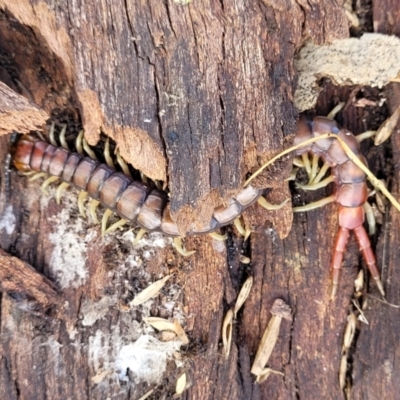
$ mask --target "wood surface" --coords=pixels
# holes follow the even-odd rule
[[[186,371],[191,385],[181,396],[186,399],[343,399],[347,395],[339,388],[339,368],[343,336],[348,314],[352,311],[353,282],[362,263],[354,237],[350,241],[343,267],[338,297],[331,302],[329,265],[337,226],[336,204],[292,217],[291,205],[270,214],[254,205],[244,216],[256,231],[246,243],[231,226],[226,244],[207,237],[190,237],[184,242],[187,249],[196,249],[195,255],[183,259],[164,238],[148,239],[134,249],[119,232],[103,239],[98,226],[78,216],[75,193],[67,194],[61,205],[40,193],[39,185],[13,172],[11,189],[15,228],[12,232],[0,230],[0,247],[33,267],[56,285],[58,296],[54,310],[42,315],[25,312],[5,293],[1,299],[0,394],[4,399],[138,399],[153,388],[152,399],[172,398],[178,376]],[[138,1],[125,3],[96,1],[61,3],[19,0],[12,3],[0,1],[1,81],[51,115],[58,127],[67,122],[71,138],[83,125],[88,142],[94,146],[102,134],[114,139],[124,158],[151,178],[167,181],[171,196],[171,209],[183,229],[208,219],[214,207],[239,191],[247,174],[291,143],[297,114],[292,102],[297,79],[292,60],[300,47],[308,38],[320,44],[349,36],[349,27],[343,7],[333,2],[291,3],[283,1],[235,2],[193,1],[185,5],[180,2]],[[398,336],[399,310],[377,300],[378,290],[372,282],[362,296],[369,325],[359,324],[347,375],[347,392],[355,399],[395,398],[399,390]],[[142,318],[149,315],[166,318],[180,318],[191,342],[174,353],[156,385],[150,376],[158,366],[149,367],[148,379],[140,380],[134,371],[116,371],[115,362],[120,350],[150,333]],[[334,88],[327,83],[315,111],[324,116],[340,100],[349,101],[338,121],[356,133],[375,128],[399,105],[396,83],[382,91],[357,88]],[[373,241],[389,302],[399,304],[400,277],[397,272],[400,215],[391,208]],[[270,318],[270,309],[275,299],[282,298],[293,310],[293,322],[283,321],[277,344],[267,365],[285,375],[274,375],[260,385],[249,372],[260,340]],[[390,178],[390,191],[399,199],[399,134],[383,147],[375,149],[370,144],[362,145],[373,171]],[[221,328],[225,313],[233,306],[241,285],[250,274],[254,279],[253,288],[234,325],[231,355],[225,360],[221,344]],[[273,189],[268,195],[271,201],[280,202],[290,193],[284,180],[291,168],[289,159],[270,169],[259,183]],[[150,283],[170,273],[175,274],[150,306],[128,307],[133,297]],[[307,203],[332,193],[331,186],[317,193],[303,193],[291,185],[294,204]],[[357,96],[371,99],[376,105],[360,109],[354,105]],[[0,161],[6,158],[8,137],[0,137]],[[373,2],[373,8],[389,9],[390,3]],[[388,97],[388,109],[379,107],[378,98]],[[374,19],[372,25],[384,32],[385,23]],[[251,259],[251,264],[241,263],[243,254]]]

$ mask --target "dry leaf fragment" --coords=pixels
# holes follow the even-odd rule
[[[377,146],[381,144],[387,140],[391,135],[393,131],[396,127],[400,116],[400,105],[389,118],[383,122],[381,126],[379,127],[375,137],[374,144]]]
[[[254,361],[250,372],[256,375],[256,382],[261,382],[267,379],[271,372],[270,369],[265,367],[275,346],[279,333],[280,326],[282,318],[291,320],[291,309],[282,299],[276,299],[271,310],[272,316],[263,335]]]
[[[257,376],[256,381],[257,383],[261,383],[268,379],[268,377],[272,374],[276,374],[284,376],[284,375],[282,372],[268,368],[264,368],[261,374]]]
[[[176,386],[176,392],[174,396],[180,396],[184,391],[186,389],[187,381],[186,373],[184,373],[177,379]]]
[[[223,321],[222,336],[225,357],[228,358],[230,353],[231,344],[232,336],[233,320],[234,314],[232,309],[230,309],[227,313]]]
[[[155,390],[154,388],[150,390],[137,400],[144,400],[148,398],[154,391]]]
[[[159,294],[160,291],[163,287],[167,281],[174,274],[170,274],[159,280],[153,283],[137,295],[130,303],[131,306],[137,306],[143,303]]]
[[[340,365],[339,374],[339,378],[340,388],[343,390],[346,384],[347,364],[349,350],[353,341],[356,329],[357,324],[357,320],[356,315],[353,313],[348,316],[343,340],[342,351],[342,355]]]
[[[173,332],[182,343],[186,345],[190,342],[185,332],[178,320],[176,319],[172,322],[166,319],[155,317],[147,317],[143,318],[144,322],[150,325],[159,331],[168,331]]]
[[[239,293],[235,306],[234,311],[234,313],[235,319],[238,312],[246,300],[251,290],[253,282],[253,277],[249,276],[247,279],[244,283]]]

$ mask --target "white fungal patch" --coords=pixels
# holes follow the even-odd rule
[[[15,216],[13,212],[13,209],[11,205],[7,205],[4,210],[2,214],[0,216],[0,232],[3,228],[9,236],[10,235],[14,232],[14,231],[16,224],[16,220]]]
[[[72,199],[70,194],[66,194],[63,198],[63,203],[64,207],[60,213],[52,218],[54,222],[55,230],[49,236],[49,240],[54,246],[50,261],[50,267],[51,275],[63,290],[70,287],[77,288],[85,283],[88,277],[88,272],[86,266],[87,243],[98,234],[93,230],[87,229],[84,222],[81,218],[77,218],[72,225],[70,220],[71,210],[76,207],[76,196]]]

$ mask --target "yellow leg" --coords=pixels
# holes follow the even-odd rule
[[[374,137],[376,135],[377,131],[367,131],[355,136],[356,140],[360,143],[364,140]]]
[[[136,235],[136,236],[132,243],[134,247],[138,242],[139,242],[146,232],[147,231],[141,228]]]
[[[84,202],[88,194],[88,193],[84,191],[80,191],[78,198],[78,207],[80,215],[84,218],[86,218],[86,215],[84,206]]]
[[[54,182],[60,179],[58,178],[60,177],[50,176],[42,183],[41,188],[42,193],[47,196],[48,194],[47,190],[46,190],[49,185]]]
[[[56,200],[57,204],[60,204],[62,195],[62,192],[69,187],[69,184],[65,182],[62,182],[58,187],[56,193]]]
[[[84,150],[88,155],[91,159],[96,160],[98,160],[94,152],[90,147],[85,139],[86,138],[82,138],[82,145]]]
[[[211,237],[216,240],[221,241],[225,241],[227,238],[228,237],[227,234],[222,235],[217,233],[218,232],[210,232],[212,233],[207,234]]]
[[[312,183],[316,176],[318,171],[319,157],[315,155],[313,155],[312,162],[310,178],[309,183]]]
[[[234,224],[238,231],[243,237],[244,235],[244,241],[246,241],[250,235],[252,231],[248,228],[247,227],[243,227],[240,217],[234,220]]]
[[[99,224],[99,220],[98,220],[96,212],[97,208],[100,203],[99,201],[92,199],[90,203],[90,214],[93,220],[96,224]]]
[[[140,176],[142,181],[146,184],[150,183],[149,182],[149,181],[146,175],[142,172],[140,172]]]
[[[293,212],[303,212],[313,210],[318,208],[335,201],[336,200],[334,195],[332,195],[330,196],[315,202],[302,206],[293,208]]]
[[[61,145],[63,148],[69,151],[69,147],[66,141],[65,137],[67,125],[65,124],[64,124],[59,136]]]
[[[326,186],[332,182],[334,181],[334,177],[331,174],[330,176],[326,178],[318,183],[310,183],[306,185],[302,185],[298,184],[296,186],[301,189],[304,190],[317,190]]]
[[[120,154],[119,149],[116,152],[116,156],[117,162],[121,168],[125,175],[131,176],[131,174],[129,168],[127,164],[123,159]]]
[[[183,256],[186,257],[191,255],[195,253],[197,251],[186,251],[182,246],[182,241],[180,237],[177,237],[173,239],[174,246],[177,251]]]
[[[81,155],[83,155],[83,148],[82,141],[84,133],[84,132],[85,131],[81,130],[78,135],[75,141],[75,145],[77,153]]]
[[[58,146],[58,145],[55,139],[54,134],[55,126],[54,121],[51,125],[50,129],[49,136],[50,143],[54,146]]]
[[[105,143],[104,152],[103,152],[105,160],[108,166],[114,168],[114,163],[110,154],[110,150],[109,139],[108,136]]]
[[[123,219],[121,219],[115,223],[108,228],[106,229],[104,233],[106,234],[110,233],[114,231],[120,227],[124,226],[128,221]]]
[[[103,215],[101,223],[101,229],[102,235],[103,237],[107,229],[107,224],[108,220],[111,216],[113,213],[113,211],[107,208]]]
[[[32,182],[43,177],[46,177],[47,175],[47,173],[43,172],[38,172],[36,173],[32,176],[29,178],[29,182]]]
[[[37,171],[29,170],[31,171],[28,171],[22,172],[22,175],[27,176],[25,177],[29,177],[37,173]]]
[[[267,210],[271,211],[275,211],[280,209],[290,200],[289,198],[285,199],[282,203],[278,205],[274,205],[270,203],[262,196],[260,196],[257,201],[259,205],[266,209]]]
[[[304,162],[300,159],[296,157],[296,158],[293,159],[293,165],[295,165],[295,166],[300,168],[304,168]]]
[[[321,180],[325,175],[327,171],[330,167],[327,163],[324,163],[316,177],[314,179],[312,183],[317,183],[321,181]]]
[[[311,173],[311,167],[309,158],[307,153],[302,155],[302,159],[303,161],[304,167],[306,170],[308,176],[310,177]]]
[[[288,178],[284,179],[284,181],[291,181],[296,179],[297,173],[299,169],[300,168],[293,168]]]
[[[338,113],[342,110],[345,105],[345,102],[341,102],[336,106],[335,106],[327,116],[327,118],[334,119]]]

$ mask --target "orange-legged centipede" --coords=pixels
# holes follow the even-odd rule
[[[71,184],[79,190],[121,217],[123,221],[137,224],[146,231],[158,231],[175,238],[182,236],[177,225],[170,216],[167,195],[164,191],[155,189],[143,182],[134,180],[129,176],[91,158],[72,152],[29,135],[23,135],[16,140],[11,149],[14,166],[20,171],[36,171],[62,181],[66,184]],[[332,180],[336,185],[335,195],[330,199],[339,203],[339,228],[332,257],[333,287],[332,296],[336,293],[341,266],[350,231],[354,231],[365,261],[382,294],[384,292],[369,239],[364,227],[364,211],[363,206],[367,198],[366,174],[349,158],[340,143],[332,138],[327,138],[296,150],[297,155],[308,153],[321,157],[332,170]],[[186,233],[186,235],[193,235],[210,233],[234,221],[249,206],[260,199],[262,191],[248,185],[229,201],[228,205],[216,208],[210,221],[206,226]],[[360,152],[359,144],[353,134],[344,129],[340,129],[334,120],[323,117],[316,117],[311,120],[301,117],[298,124],[294,143],[300,144],[308,139],[330,132],[341,137],[361,160],[366,163]]]

